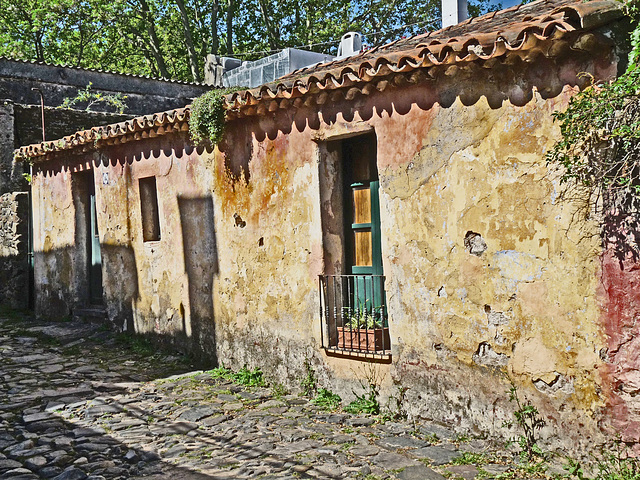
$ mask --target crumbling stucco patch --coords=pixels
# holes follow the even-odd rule
[[[470,231],[468,231],[465,236],[464,241],[464,245],[466,250],[471,254],[480,257],[487,249],[487,245],[485,241],[480,234]]]
[[[483,342],[478,345],[478,349],[473,355],[473,360],[476,364],[481,365],[495,367],[502,367],[508,364],[509,358],[507,355],[495,352],[490,344],[486,342]]]
[[[544,378],[534,378],[533,383],[538,390],[546,394],[551,395],[560,392],[567,394],[571,394],[575,392],[575,390],[572,379],[565,376],[557,372],[553,372],[553,374]]]

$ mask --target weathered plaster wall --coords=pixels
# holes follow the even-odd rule
[[[138,151],[120,147],[104,151],[96,168],[97,179],[96,200],[100,212],[99,227],[103,252],[103,266],[105,301],[111,319],[126,330],[155,335],[193,353],[197,358],[215,361],[215,329],[212,291],[217,265],[216,237],[213,224],[215,216],[211,190],[211,175],[200,165],[198,151],[189,146],[186,136],[152,142],[140,142]],[[158,241],[143,241],[139,178],[155,177],[156,181],[161,236]]]
[[[61,318],[68,316],[74,308],[82,303],[82,296],[86,289],[86,275],[84,274],[86,259],[76,237],[76,208],[72,193],[72,168],[60,162],[48,165],[45,169],[35,169],[32,181],[33,202],[34,254],[35,295],[35,313],[46,317]],[[87,165],[74,167],[79,170]]]
[[[303,356],[313,357],[322,375],[342,394],[351,394],[349,382],[363,363],[316,354],[319,341],[317,274],[335,267],[338,241],[320,227],[336,201],[320,189],[331,184],[333,156],[325,141],[349,134],[350,125],[370,125],[377,133],[384,263],[393,349],[392,364],[379,366],[390,395],[395,385],[408,387],[406,406],[411,413],[498,435],[514,408],[508,401],[509,375],[523,394],[537,405],[550,424],[544,433],[549,438],[562,429],[566,442],[589,442],[598,436],[603,407],[600,349],[605,345],[596,293],[600,277],[599,242],[595,224],[573,228],[571,207],[558,202],[561,187],[557,176],[548,170],[544,156],[560,134],[551,113],[565,107],[579,80],[576,73],[589,70],[598,78],[609,78],[616,73],[616,58],[605,53],[600,57],[580,54],[556,62],[541,57],[531,68],[521,64],[455,73],[426,86],[399,88],[349,104],[330,104],[290,114],[233,123],[221,154],[212,159],[216,164],[215,203],[221,210],[217,224],[218,239],[235,255],[221,260],[218,323],[219,355],[227,364],[263,366],[281,378],[295,378]]]
[[[29,273],[28,262],[28,222],[26,221],[29,204],[27,193],[8,193],[0,196],[0,304],[9,306],[13,308],[28,308],[28,277]]]
[[[599,397],[598,352],[602,346],[595,293],[599,274],[597,238],[583,239],[570,228],[571,210],[558,203],[559,179],[547,170],[543,156],[558,137],[550,114],[569,100],[570,88],[552,99],[543,99],[538,93],[522,107],[506,102],[498,109],[492,109],[483,98],[468,108],[458,100],[446,109],[435,105],[428,113],[415,109],[408,113],[414,125],[430,125],[418,137],[422,144],[410,145],[387,129],[390,136],[380,139],[381,175],[385,265],[394,349],[393,376],[396,381],[413,385],[407,393],[411,413],[474,427],[495,434],[514,408],[508,404],[506,372],[526,395],[552,420],[550,434],[566,422],[573,423],[564,433],[585,439],[598,429],[592,416],[603,403]]]
[[[36,265],[37,315],[62,316],[75,308],[86,307],[88,303],[86,230],[79,175],[88,171],[94,184],[102,260],[104,302],[111,321],[124,330],[153,335],[210,362],[215,360],[213,308],[213,277],[217,270],[213,199],[211,195],[211,177],[199,164],[197,151],[189,146],[184,135],[152,142],[138,142],[135,150],[120,146],[82,156],[65,158],[59,165],[36,170],[33,186],[36,196],[34,210],[37,221],[35,237]],[[158,241],[143,241],[139,178],[156,177],[161,236]]]
[[[516,62],[487,69],[447,70],[434,82],[388,90],[351,102],[333,103],[231,122],[223,142],[213,151],[192,148],[185,136],[174,135],[107,148],[89,156],[65,159],[67,167],[49,165],[37,175],[34,187],[38,192],[36,249],[41,267],[38,287],[48,297],[79,302],[83,286],[73,275],[83,267],[74,226],[73,169],[93,166],[102,249],[105,299],[110,318],[122,327],[168,339],[200,356],[232,367],[259,366],[281,383],[298,384],[305,359],[310,360],[322,383],[348,398],[368,368],[363,361],[326,355],[320,346],[318,275],[340,266],[340,242],[335,231],[341,196],[329,194],[336,168],[330,141],[373,129],[377,135],[383,254],[392,345],[392,360],[374,365],[386,396],[399,386],[408,388],[406,407],[410,413],[493,434],[504,434],[501,421],[511,418],[507,374],[548,420],[547,437],[559,432],[575,445],[597,438],[610,385],[600,353],[607,343],[597,293],[601,269],[596,227],[587,223],[579,231],[571,226],[572,209],[558,202],[561,187],[557,176],[547,169],[544,155],[559,135],[551,113],[565,107],[579,81],[577,73],[586,71],[601,79],[615,75],[616,58],[604,50],[600,56],[578,52],[555,62],[544,57],[531,64]],[[138,179],[156,176],[161,232],[160,241],[143,242]]]

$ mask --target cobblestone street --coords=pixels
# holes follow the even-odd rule
[[[376,417],[359,416],[321,409],[305,397],[287,394],[271,387],[244,387],[227,379],[192,370],[176,356],[140,352],[133,343],[120,342],[114,334],[92,323],[43,323],[14,314],[0,315],[0,478],[24,479],[53,478],[58,480],[148,478],[156,479],[315,478],[359,478],[440,479],[446,477],[471,479],[477,477],[490,478],[514,472],[509,478],[536,478],[517,473],[513,457],[490,454],[488,442],[462,436],[440,426],[423,423],[382,421]]]

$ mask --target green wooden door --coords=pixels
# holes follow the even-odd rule
[[[376,140],[374,135],[367,135],[346,141],[344,150],[345,164],[345,200],[347,204],[345,238],[347,246],[346,259],[348,273],[354,275],[352,291],[354,310],[364,310],[377,316],[387,313],[380,310],[385,306],[381,242],[379,190],[376,156]]]

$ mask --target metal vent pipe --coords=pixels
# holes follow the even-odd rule
[[[442,29],[460,23],[468,18],[467,0],[441,0],[442,16]]]

